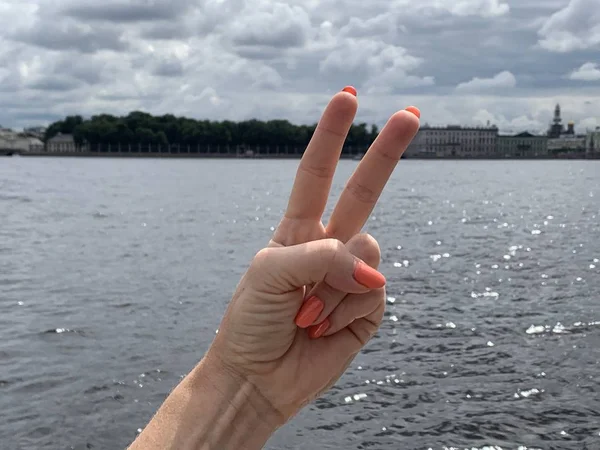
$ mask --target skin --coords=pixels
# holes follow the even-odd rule
[[[399,111],[392,116],[347,183],[328,224],[324,225],[321,220],[343,144],[357,111],[357,98],[349,92],[340,92],[331,99],[300,163],[286,212],[268,245],[256,255],[238,286],[212,345],[202,360],[172,392],[145,429],[131,446],[130,450],[151,449],[261,449],[274,431],[292,418],[301,409],[331,387],[340,377],[359,351],[378,330],[385,308],[385,287],[374,282],[367,286],[358,282],[357,267],[361,261],[376,269],[380,259],[379,246],[373,237],[359,233],[372,211],[386,183],[405,149],[418,131],[419,119],[410,111]],[[304,302],[315,294],[323,303],[323,310],[306,329],[298,327],[295,321]],[[322,323],[327,330],[315,339],[314,332]]]

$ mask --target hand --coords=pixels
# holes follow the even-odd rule
[[[343,304],[347,309],[338,316],[343,321],[355,316],[366,305],[382,311],[385,277],[351,254],[348,248],[338,240],[325,239],[291,247],[267,248],[258,253],[240,283],[223,321],[219,332],[208,353],[171,393],[151,421],[131,446],[129,450],[257,450],[262,448],[274,431],[321,391],[333,384],[354,355],[377,328],[378,323],[362,318],[329,337],[321,339],[310,339],[304,331],[298,332],[293,319],[304,298],[304,286],[323,281],[333,288],[350,294]]]
[[[346,138],[355,117],[358,105],[354,88],[348,87],[333,97],[323,114],[299,165],[286,212],[268,246],[289,246],[326,238],[334,238],[346,243],[360,231],[368,219],[396,165],[418,131],[420,112],[414,106],[393,114],[348,181],[326,227],[322,222],[322,216],[326,206],[335,170]],[[299,318],[297,325],[303,328],[313,325],[312,332],[327,319],[344,299],[346,293],[335,290],[325,284],[315,287],[322,293],[321,304],[311,301],[303,310],[311,309],[312,314],[308,313]],[[379,249],[373,239],[362,238],[356,249],[373,256],[367,260],[379,263]]]
[[[268,247],[258,253],[238,286],[221,324],[219,332],[205,357],[171,393],[148,425],[131,446],[131,450],[244,449],[253,450],[261,448],[275,429],[297,413],[299,409],[333,385],[360,349],[375,333],[381,321],[385,305],[385,278],[376,270],[381,256],[377,242],[369,235],[357,235],[370,214],[396,164],[418,129],[418,111],[414,108],[394,114],[371,147],[346,186],[326,228],[321,221],[337,161],[358,105],[352,88],[334,96],[327,108],[301,162],[286,213]]]
[[[379,246],[371,236],[357,234],[368,218],[395,166],[418,130],[419,120],[415,112],[401,111],[392,116],[349,180],[326,228],[321,222],[339,155],[357,109],[357,99],[350,93],[343,92],[334,96],[324,113],[300,164],[286,213],[267,248],[259,253],[241,282],[227,311],[207,358],[218,361],[234,375],[250,382],[285,422],[301,408],[335,383],[356,354],[378,329],[385,309],[383,284],[368,289],[353,282],[346,266],[346,277],[325,275],[334,270],[339,259],[348,260],[350,253],[363,259],[367,265],[377,267],[380,259]],[[368,273],[369,267],[361,264],[362,273]],[[300,328],[309,328],[308,333]]]

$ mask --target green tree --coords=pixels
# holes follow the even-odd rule
[[[200,147],[204,152],[208,146],[211,152],[223,151],[224,146],[247,146],[265,151],[286,146],[302,152],[308,143],[317,127],[317,123],[310,125],[295,125],[286,120],[275,120],[263,121],[251,119],[238,122],[199,120],[166,114],[161,116],[155,116],[139,111],[134,111],[123,117],[106,114],[95,115],[87,120],[78,115],[69,116],[50,125],[47,130],[45,140],[61,133],[72,134],[77,144],[88,143],[93,150],[104,151],[110,146],[111,150],[118,146],[141,146],[146,149],[152,146],[153,152],[159,146],[166,148],[167,144],[188,147],[193,151]],[[369,129],[366,123],[352,124],[343,153],[362,151],[377,137],[379,130],[374,124]]]

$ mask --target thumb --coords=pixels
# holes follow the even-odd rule
[[[324,239],[287,247],[272,247],[261,250],[255,257],[248,272],[250,279],[257,290],[273,294],[281,294],[309,285],[323,281],[333,288],[348,293],[363,293],[383,287],[386,282],[385,278],[381,273],[350,253],[342,242],[334,239]]]

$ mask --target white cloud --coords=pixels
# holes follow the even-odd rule
[[[597,0],[570,0],[567,6],[551,15],[543,24],[538,33],[540,38],[539,45],[544,49],[555,52],[567,52],[575,50],[582,50],[594,48],[600,46],[600,6]]]
[[[247,46],[296,47],[303,45],[307,39],[311,30],[311,24],[307,12],[300,6],[291,6],[284,3],[274,2],[260,2],[258,6],[253,4],[236,17],[227,28],[227,33],[236,45]]]
[[[596,63],[588,62],[570,73],[569,78],[573,80],[596,81],[600,80],[600,65]]]
[[[564,108],[566,119],[590,125],[600,114],[600,83],[571,83],[565,68],[575,68],[579,77],[583,61],[598,62],[593,36],[595,10],[580,7],[586,1],[552,0],[357,0],[171,0],[107,0],[105,9],[93,0],[0,0],[0,124],[17,127],[46,123],[69,114],[127,113],[133,109],[211,119],[284,118],[299,123],[313,123],[332,94],[348,83],[358,87],[360,104],[357,120],[382,125],[393,111],[414,103],[422,109],[424,121],[440,125],[448,123],[481,124],[489,119],[508,129],[544,130],[558,100]],[[559,59],[543,49],[537,40],[552,39],[560,33],[571,33],[577,53],[563,52]],[[570,15],[574,7],[585,15],[573,19]]]
[[[502,16],[506,14],[510,11],[510,7],[506,1],[498,0],[422,0],[418,1],[410,0],[397,0],[392,2],[396,8],[400,8],[401,14],[407,13],[412,14],[417,13],[429,16],[433,14],[448,13],[455,16],[464,17],[472,17],[476,16],[484,18],[490,18]]]
[[[469,81],[458,84],[455,90],[460,93],[471,93],[491,91],[500,89],[513,88],[517,85],[515,76],[510,71],[503,71],[490,78],[483,78],[475,77]]]
[[[509,13],[510,8],[508,3],[497,0],[457,0],[452,2],[445,2],[450,12],[458,16],[470,16],[495,17],[504,15]]]

